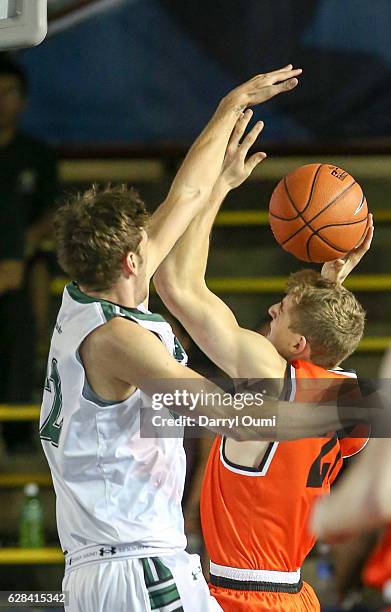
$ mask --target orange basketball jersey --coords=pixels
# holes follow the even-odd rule
[[[366,444],[368,438],[351,438],[340,439],[332,433],[327,437],[269,444],[260,465],[253,468],[232,464],[227,458],[225,452],[225,439],[220,437],[215,440],[208,460],[201,499],[201,518],[206,547],[212,563],[232,568],[290,572],[297,571],[314,544],[314,539],[308,528],[308,519],[316,499],[328,492],[342,465],[343,457],[350,456],[360,451]],[[342,371],[328,371],[301,359],[288,365],[287,376],[291,402],[295,399],[308,402],[325,398],[324,390],[329,383],[334,395],[341,382],[356,376]],[[306,379],[322,379],[323,389],[319,392]]]

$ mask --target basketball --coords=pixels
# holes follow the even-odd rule
[[[367,203],[361,187],[350,174],[337,166],[317,163],[301,166],[283,178],[276,187],[271,198],[269,208],[269,220],[274,236],[281,247],[302,261],[321,263],[342,257],[358,245],[363,238],[366,230],[368,212]]]

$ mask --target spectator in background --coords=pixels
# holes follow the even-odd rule
[[[27,101],[27,81],[23,70],[6,55],[0,55],[0,221],[2,232],[0,251],[0,402],[31,402],[34,385],[36,329],[37,325],[42,339],[48,308],[48,294],[46,265],[39,251],[43,239],[50,235],[51,215],[57,188],[57,168],[56,155],[47,145],[32,138],[20,129],[20,121]],[[7,450],[11,451],[30,444],[32,428],[23,423],[7,423],[2,426]]]

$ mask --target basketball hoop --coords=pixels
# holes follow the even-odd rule
[[[0,0],[0,50],[9,50],[35,46],[41,43],[47,35],[47,0]]]

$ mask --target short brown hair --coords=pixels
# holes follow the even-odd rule
[[[141,230],[147,222],[148,214],[144,204],[135,190],[124,185],[113,187],[109,185],[101,189],[95,185],[85,192],[72,197],[57,211],[54,222],[58,259],[63,270],[74,280],[92,290],[100,291],[109,290],[119,277],[121,272],[121,261],[128,252],[137,253],[141,239]]]
[[[311,350],[311,361],[317,365],[327,368],[335,367],[350,355],[355,350],[363,335],[365,323],[365,311],[352,293],[340,284],[336,284],[323,278],[320,273],[313,270],[302,270],[293,274],[289,278],[287,286],[287,294],[293,297],[294,305],[291,311],[291,330],[302,335],[309,341]]]

